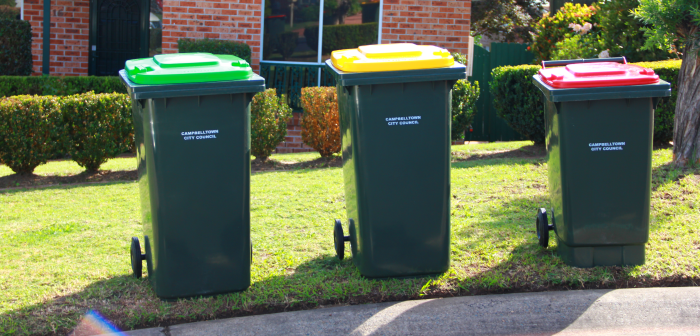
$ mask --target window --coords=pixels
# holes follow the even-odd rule
[[[318,63],[329,58],[332,50],[355,48],[361,45],[378,43],[380,10],[380,1],[340,0],[265,0],[264,25],[262,56],[263,61],[309,62]],[[319,29],[319,22],[323,22],[322,29]]]
[[[162,29],[163,7],[163,0],[150,0],[149,21],[149,56],[153,56],[162,53]]]

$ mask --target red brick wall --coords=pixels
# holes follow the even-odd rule
[[[405,43],[428,44],[437,45],[453,52],[468,53],[468,39],[470,28],[471,0],[437,1],[403,0],[383,0],[382,43]]]
[[[89,18],[89,1],[69,1],[51,0],[50,70],[50,75],[70,76],[87,75],[88,71]],[[33,36],[32,47],[33,69],[34,75],[42,74],[43,56],[43,0],[24,0],[24,19],[30,22]]]
[[[261,22],[263,0],[217,0],[195,1],[179,1],[165,0],[163,4],[163,53],[177,53],[177,39],[182,38],[210,38],[243,42],[251,46],[253,70],[259,71]]]
[[[275,153],[290,153],[305,152],[316,151],[310,147],[303,143],[301,135],[301,119],[302,113],[294,112],[292,119],[288,120],[287,135],[285,141],[279,144],[276,148]]]

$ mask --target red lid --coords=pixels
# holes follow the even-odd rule
[[[658,75],[655,75],[653,70],[630,64],[623,64],[612,62],[595,62],[591,63],[581,63],[569,64],[564,67],[552,68],[544,68],[538,71],[544,83],[556,88],[578,88],[601,87],[651,84],[658,83],[659,79]]]

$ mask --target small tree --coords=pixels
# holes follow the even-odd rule
[[[654,27],[646,30],[648,38],[645,48],[650,49],[659,46],[673,47],[677,46],[681,48],[682,54],[682,63],[678,80],[678,99],[676,105],[673,142],[674,142],[673,155],[676,166],[683,167],[690,163],[700,163],[700,98],[700,44],[700,7],[697,0],[640,0],[640,5],[633,13],[646,23]]]
[[[279,143],[285,140],[287,129],[287,122],[292,116],[292,111],[286,102],[286,96],[277,97],[275,89],[268,89],[263,92],[256,94],[253,98],[251,104],[251,153],[260,161],[265,162]]]

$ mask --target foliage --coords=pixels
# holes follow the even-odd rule
[[[552,16],[545,14],[541,20],[534,26],[533,43],[529,49],[534,53],[537,64],[543,60],[552,60],[555,53],[557,43],[569,37],[572,37],[570,24],[575,24],[584,25],[587,21],[594,27],[598,24],[597,19],[594,15],[598,9],[597,5],[587,6],[583,6],[579,4],[566,3],[564,7]]]
[[[302,139],[304,143],[318,151],[322,157],[328,157],[335,153],[341,152],[341,141],[336,87],[307,87],[302,89],[301,104],[304,111],[301,122],[302,128]]]
[[[283,60],[287,60],[294,52],[297,46],[298,37],[298,33],[294,32],[287,32],[279,35],[279,42],[277,46],[277,51],[283,56]]]
[[[15,0],[0,0],[0,6],[16,7],[16,3]]]
[[[635,16],[653,27],[644,29],[648,39],[644,48],[664,47],[662,48],[674,50],[679,47],[689,46],[692,49],[697,49],[700,54],[700,34],[697,27],[700,23],[700,8],[697,0],[639,0],[640,5],[634,11]]]
[[[586,29],[585,27],[591,27],[590,23],[586,22],[583,26],[576,24],[571,24],[570,28],[574,30],[573,34],[567,33],[565,38],[555,44],[554,53],[552,57],[553,60],[562,60],[577,59],[596,58],[603,50],[603,44],[600,40],[598,34],[593,32],[589,33],[590,28]]]
[[[532,26],[543,16],[544,12],[541,1],[531,0],[491,0],[487,1],[476,1],[472,2],[472,14],[471,19],[473,26],[473,31],[481,35],[488,36],[493,39],[498,39],[503,36],[504,42],[530,42],[531,38]]]
[[[0,162],[5,164],[18,174],[31,174],[38,165],[45,163],[55,152],[65,149],[66,129],[60,113],[60,98],[51,96],[15,96],[0,100]]]
[[[122,94],[97,94],[89,93],[65,97],[61,99],[61,109],[69,140],[68,153],[81,167],[85,167],[89,171],[97,171],[101,165],[109,159],[132,148],[133,144],[134,129],[131,116],[131,102],[129,96]]]
[[[20,15],[20,10],[22,10],[18,7],[2,5],[0,3],[0,20],[17,20],[17,19]]]
[[[652,61],[666,59],[671,55],[666,51],[656,47],[646,50],[642,50],[645,44],[646,38],[643,31],[652,27],[650,25],[646,25],[635,17],[632,12],[639,4],[639,0],[604,0],[599,2],[600,8],[595,15],[598,18],[600,31],[599,35],[602,42],[602,50],[608,50],[611,57],[624,56],[630,62]]]
[[[679,86],[678,79],[681,64],[681,60],[667,60],[669,61],[646,62],[634,63],[653,70],[661,79],[671,83],[671,96],[662,100],[654,111],[654,142],[667,143],[673,140],[674,119]]]
[[[537,143],[543,143],[545,138],[544,129],[544,107],[542,94],[532,82],[532,77],[539,71],[540,67],[535,65],[523,65],[493,68],[490,86],[494,107],[497,111],[497,115],[506,121],[510,127]],[[672,140],[674,123],[674,117],[678,88],[678,76],[680,68],[680,61],[676,60],[669,61],[645,62],[635,64],[654,70],[661,79],[671,83],[672,96],[663,100],[658,106],[654,113],[654,142],[667,143]]]
[[[251,63],[251,49],[247,44],[239,42],[233,41],[204,38],[205,39],[178,39],[178,52],[182,53],[191,52],[205,52],[215,54],[233,55],[245,60],[249,63]]]
[[[476,113],[476,102],[479,98],[480,90],[478,81],[476,81],[472,84],[465,79],[461,80],[458,80],[453,87],[451,112],[452,116],[451,129],[451,140],[462,140],[466,130],[471,124]]]
[[[52,95],[63,96],[89,92],[93,91],[98,94],[103,93],[127,93],[126,88],[117,76],[106,76],[102,77],[92,76],[68,77],[48,76],[34,76],[30,77],[20,76],[0,76],[0,97],[6,96],[25,95]]]
[[[378,32],[378,23],[369,23],[353,25],[323,25],[323,40],[322,53],[326,54],[336,50],[355,48],[362,45],[374,44],[377,40]],[[304,34],[308,47],[313,50],[318,50],[318,26],[305,27]]]
[[[279,143],[285,140],[287,128],[287,122],[292,116],[292,110],[287,104],[285,95],[278,97],[275,89],[268,89],[263,92],[258,93],[253,97],[251,105],[251,154],[261,161],[265,162]]]
[[[0,75],[26,76],[31,75],[33,65],[31,51],[32,35],[30,23],[28,21],[16,20],[4,20],[0,19],[0,56]]]
[[[541,67],[533,65],[522,65],[518,66],[510,66],[498,67],[492,70],[492,79],[490,83],[490,91],[493,98],[493,105],[497,112],[497,116],[503,119],[512,128],[536,143],[544,143],[544,107],[541,93],[532,82],[532,76],[538,72]]]

